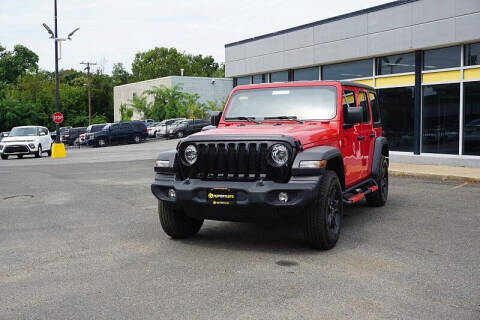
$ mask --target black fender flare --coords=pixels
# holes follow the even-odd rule
[[[325,169],[331,169],[336,171],[343,188],[345,187],[345,177],[343,159],[341,152],[338,148],[330,146],[319,146],[317,147],[309,148],[297,154],[293,162],[292,167],[292,176],[311,175],[320,175],[324,173]],[[301,161],[305,161],[306,160],[326,160],[327,164],[325,168],[300,168],[299,166]]]
[[[387,139],[384,137],[377,137],[375,140],[373,157],[371,173],[372,176],[376,176],[380,164],[382,154],[383,155],[387,158],[387,163],[389,163],[389,148]]]
[[[159,173],[174,174],[175,172],[177,156],[177,152],[176,148],[171,150],[163,151],[158,153],[156,157],[156,160],[166,160],[170,161],[168,167],[159,167],[155,166],[155,172]]]

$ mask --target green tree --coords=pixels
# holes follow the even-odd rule
[[[142,118],[145,119],[150,116],[150,109],[147,103],[147,98],[146,96],[142,94],[141,96],[134,96],[129,100],[130,105],[137,113],[141,114]]]
[[[5,47],[0,46],[0,83],[15,83],[20,76],[27,73],[34,73],[38,71],[38,55],[26,47],[22,45],[15,45],[14,50],[12,51],[7,51]]]
[[[121,121],[130,121],[133,116],[133,110],[127,107],[127,105],[123,104],[121,104],[120,108],[119,112],[120,110],[121,117]]]
[[[131,76],[125,69],[123,64],[121,63],[116,63],[113,65],[112,74],[112,81],[114,86],[122,85],[128,83]]]

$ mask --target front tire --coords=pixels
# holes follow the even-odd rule
[[[97,146],[100,147],[105,147],[107,143],[106,144],[106,139],[104,138],[100,138],[98,139],[97,140]]]
[[[7,155],[3,155],[2,153],[1,158],[3,160],[7,160],[9,156]]]
[[[165,202],[159,200],[158,205],[158,210],[160,222],[163,229],[166,234],[175,239],[187,238],[197,234],[201,227],[203,223],[203,219],[199,220],[188,217],[183,211],[179,210],[174,210],[172,206]]]
[[[381,159],[379,164],[379,168],[377,168],[377,174],[373,177],[376,182],[378,186],[378,190],[365,196],[368,205],[377,207],[385,205],[388,197],[388,162],[386,158],[382,154]]]
[[[134,135],[133,137],[133,141],[136,145],[137,144],[141,143],[141,137],[138,135]]]
[[[184,132],[183,131],[179,131],[176,133],[176,137],[180,139],[181,138],[183,138],[184,134]]]
[[[35,157],[38,158],[42,157],[42,153],[43,153],[41,145],[39,145],[38,148],[37,152],[35,153]]]
[[[343,215],[343,206],[341,185],[335,172],[327,170],[321,179],[317,197],[313,204],[308,207],[304,215],[304,236],[307,243],[312,247],[317,249],[326,250],[333,248],[337,242],[339,237]]]

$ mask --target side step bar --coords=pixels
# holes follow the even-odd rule
[[[367,180],[346,190],[343,194],[343,202],[346,204],[352,204],[357,202],[363,199],[366,195],[376,191],[378,190],[378,186],[376,182],[371,178]]]

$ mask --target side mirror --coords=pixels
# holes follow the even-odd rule
[[[211,125],[217,127],[219,123],[220,119],[222,115],[222,113],[221,111],[216,114],[212,114],[210,117],[210,121]]]
[[[343,113],[344,123],[344,127],[347,128],[351,127],[355,124],[363,122],[363,107],[359,106],[361,107],[349,107],[346,109],[344,109],[344,115]]]
[[[39,136],[40,134],[40,136],[44,136],[47,134],[44,132],[40,132]]]

